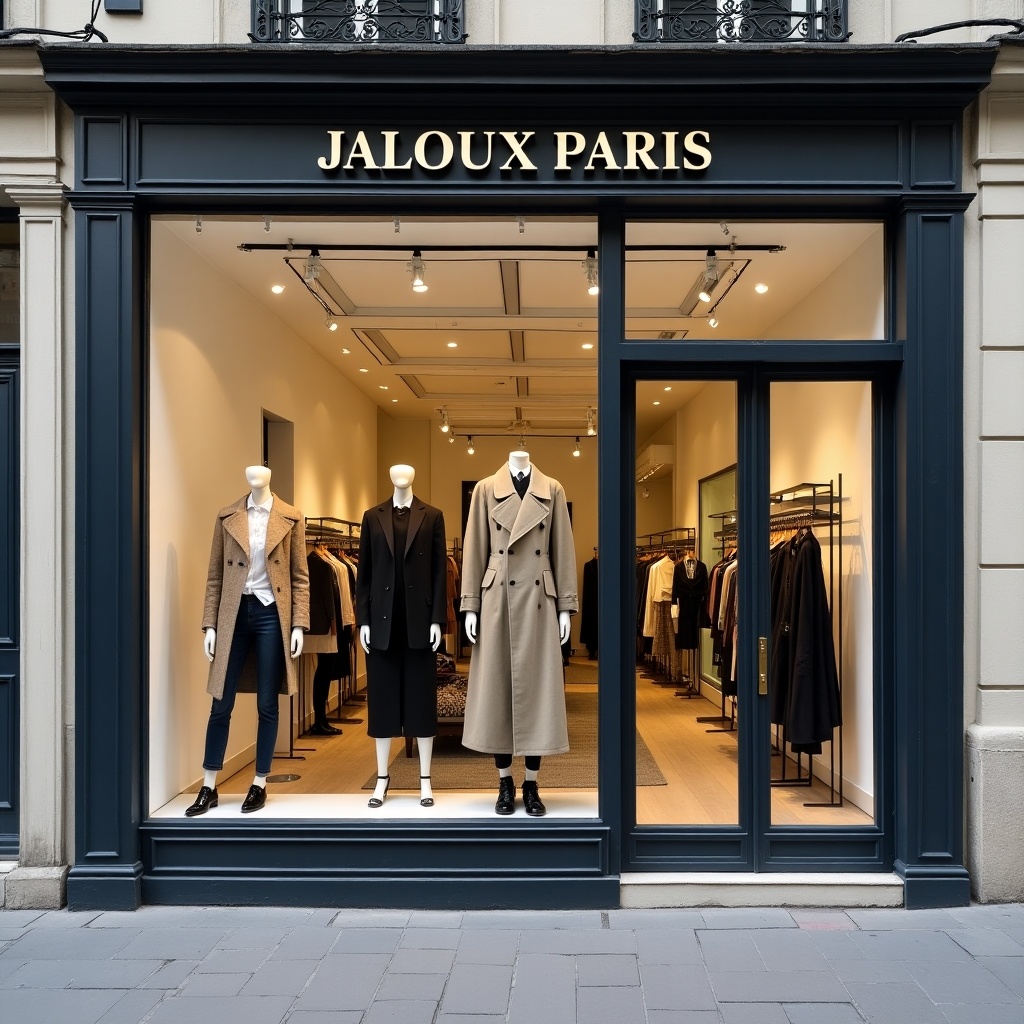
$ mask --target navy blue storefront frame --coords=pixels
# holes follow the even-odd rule
[[[77,311],[76,856],[67,885],[74,908],[130,908],[145,902],[439,906],[616,906],[620,873],[627,869],[898,870],[905,879],[908,906],[963,903],[970,893],[962,853],[962,343],[963,213],[972,198],[961,191],[961,113],[988,81],[996,48],[979,46],[804,49],[673,47],[582,52],[553,49],[436,51],[375,47],[375,52],[53,46],[40,51],[49,83],[76,114],[75,226]],[[354,211],[388,214],[590,213],[599,219],[600,547],[621,557],[602,558],[598,819],[574,823],[270,821],[237,823],[145,820],[147,709],[147,219],[163,212],[343,215]],[[635,379],[680,374],[738,379],[741,397],[740,443],[754,469],[740,476],[741,501],[754,510],[768,487],[763,450],[768,384],[772,379],[871,379],[875,397],[875,520],[879,527],[876,675],[883,690],[878,718],[879,818],[871,830],[768,829],[762,797],[749,831],[636,829],[631,780],[633,667],[619,595],[629,592],[633,517],[633,396]],[[891,298],[888,342],[692,344],[624,340],[624,224],[632,218],[874,219],[886,222]],[[409,171],[322,169],[330,130],[458,130],[537,131],[534,169],[417,167]],[[708,130],[714,159],[709,167],[591,173],[554,168],[553,132]],[[763,618],[752,587],[740,618]],[[338,111],[359,109],[358,126]]]

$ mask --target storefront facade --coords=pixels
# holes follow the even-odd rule
[[[142,902],[448,906],[618,906],[622,876],[646,873],[897,873],[909,906],[952,905],[971,895],[963,852],[963,580],[962,438],[963,250],[962,111],[986,85],[997,50],[985,47],[717,52],[436,51],[407,49],[370,53],[216,51],[50,49],[41,56],[50,86],[75,113],[76,363],[76,852],[67,887],[70,907],[132,908]],[[149,427],[147,345],[150,217],[169,214],[344,214],[358,211],[386,216],[493,214],[526,217],[565,214],[595,216],[601,283],[598,311],[600,616],[598,814],[578,821],[357,822],[341,820],[197,822],[149,818],[144,779],[155,721],[142,680],[148,677]],[[638,824],[634,783],[634,660],[628,626],[633,556],[637,381],[728,380],[736,386],[741,546],[755,552],[770,527],[760,497],[770,489],[766,445],[772,384],[800,381],[865,381],[871,386],[874,549],[874,821],[861,827],[778,827],[769,814],[767,701],[758,694],[757,638],[767,634],[768,564],[752,557],[740,603],[739,704],[748,709],[738,745],[740,814],[735,826],[694,828]],[[840,340],[690,342],[639,338],[626,331],[625,255],[630,224],[684,219],[873,221],[885,225],[886,297],[883,337]]]

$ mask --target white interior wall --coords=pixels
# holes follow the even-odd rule
[[[152,245],[149,552],[150,564],[150,808],[160,806],[200,777],[209,700],[206,690],[208,668],[200,631],[211,538],[216,511],[245,494],[244,467],[261,461],[263,408],[268,408],[295,424],[295,503],[306,515],[329,515],[356,520],[376,498],[377,408],[339,373],[272,314],[155,220]],[[242,695],[234,712],[228,755],[236,767],[247,758],[255,736],[255,701]]]
[[[397,464],[410,465],[415,469],[414,494],[425,502],[432,504],[431,440],[431,424],[428,418],[413,418],[397,419],[378,409],[378,456],[376,502],[393,493],[393,484],[390,478],[390,467]]]

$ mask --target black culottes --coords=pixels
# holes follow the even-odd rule
[[[382,738],[398,736],[431,737],[437,734],[437,701],[436,656],[432,649],[413,650],[394,642],[387,651],[371,649],[367,657],[367,733],[369,737]]]

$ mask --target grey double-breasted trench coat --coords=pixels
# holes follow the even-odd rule
[[[564,488],[532,466],[528,492],[521,500],[516,491],[507,464],[474,487],[464,543],[461,609],[478,613],[478,637],[471,659],[463,738],[463,745],[483,752],[540,755],[564,753],[569,749],[566,716],[558,613],[578,611],[576,559]]]
[[[207,691],[215,699],[222,698],[236,620],[249,570],[248,494],[217,513],[210,558],[202,629],[213,627],[218,631],[215,654],[209,673]],[[304,519],[301,512],[274,495],[267,526],[265,553],[268,573],[278,610],[286,671],[281,681],[280,694],[297,693],[297,667],[290,655],[290,637],[293,628],[309,629],[309,581],[304,538]],[[254,652],[250,651],[238,683],[237,692],[256,692],[256,665]]]

